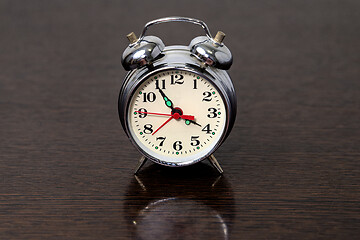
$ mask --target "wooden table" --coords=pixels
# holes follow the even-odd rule
[[[359,1],[321,1],[210,1],[198,2],[146,1],[35,1],[0,1],[0,239],[268,239],[357,239],[360,233],[360,29]],[[221,178],[207,162],[184,168],[168,168],[148,163],[136,179],[133,174],[139,155],[122,131],[117,114],[117,98],[120,85],[126,73],[119,62],[127,42],[124,36],[131,31],[139,33],[146,22],[157,18],[172,15],[182,15],[203,19],[213,32],[221,30],[228,34],[224,41],[234,54],[234,63],[230,71],[236,87],[238,99],[238,116],[231,135],[215,155],[226,172]],[[197,26],[182,24],[167,24],[153,28],[152,33],[160,36],[166,44],[188,44],[193,37],[202,34]]]

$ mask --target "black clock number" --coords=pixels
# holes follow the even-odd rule
[[[179,151],[183,148],[182,146],[182,142],[181,141],[177,141],[175,142],[174,142],[173,146],[174,150]]]
[[[193,82],[193,89],[197,89],[197,79],[194,79]]]
[[[199,139],[198,141],[199,136],[191,136],[191,146],[198,146],[200,143]]]
[[[160,142],[159,146],[163,146],[164,140],[165,142],[166,137],[157,137],[156,140],[160,140]]]
[[[208,124],[201,130],[207,133],[205,134],[211,134],[212,129],[211,131],[210,126],[210,124]]]
[[[184,77],[184,76],[179,74],[177,75],[171,75],[171,85],[178,84],[182,84],[185,82],[182,80]]]
[[[139,114],[139,118],[145,118],[147,115],[147,110],[145,108],[141,108],[137,111],[141,112]]]
[[[215,108],[208,108],[209,113],[210,112],[207,116],[209,118],[215,118],[217,115],[217,109]]]
[[[154,102],[156,100],[156,96],[154,92],[151,92],[147,93],[143,93],[143,102],[148,102],[146,101],[150,102]]]
[[[150,124],[146,124],[145,126],[144,124],[144,128],[143,132],[146,134],[151,134],[153,131],[152,127],[154,127]]]
[[[205,96],[202,101],[208,101],[208,102],[212,100],[211,95],[212,94],[208,91],[207,91],[202,94]]]
[[[156,89],[160,89],[160,85],[161,85],[161,89],[165,89],[165,80],[164,79],[162,80],[156,80],[155,83],[155,87]],[[160,81],[162,82],[159,82]]]

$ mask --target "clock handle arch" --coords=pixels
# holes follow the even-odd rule
[[[172,16],[174,17],[167,17],[156,19],[145,24],[144,28],[140,36],[139,37],[138,41],[142,41],[145,36],[147,31],[151,26],[160,24],[164,23],[173,22],[185,22],[192,23],[196,25],[200,25],[205,32],[206,36],[211,39],[213,39],[209,29],[207,25],[202,21],[197,19],[185,17]]]
[[[159,37],[151,36],[146,36],[146,33],[149,28],[154,25],[171,22],[186,22],[201,26],[204,31],[206,36],[200,36],[195,38],[190,42],[189,49],[193,56],[195,56],[201,63],[203,67],[211,66],[223,70],[228,70],[232,64],[232,55],[230,51],[223,43],[225,36],[224,32],[218,31],[214,38],[213,38],[208,27],[203,21],[197,19],[185,17],[174,16],[172,17],[167,17],[156,19],[146,23],[140,36],[137,38],[134,32],[132,32],[126,36],[130,42],[123,54],[122,63],[126,70],[130,70],[141,67],[145,65],[150,65],[154,60],[160,56],[165,46]]]
[[[170,17],[166,17],[153,20],[145,24],[144,28],[141,34],[137,40],[137,41],[132,44],[135,44],[142,41],[146,35],[147,30],[153,25],[170,22],[186,22],[201,26],[205,33],[207,38],[211,40],[215,45],[219,46],[223,46],[222,42],[225,37],[225,35],[222,31],[218,31],[214,38],[211,34],[211,33],[208,27],[205,23],[204,21],[197,19],[187,17],[174,16]]]

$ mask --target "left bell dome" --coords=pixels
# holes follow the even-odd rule
[[[125,70],[127,71],[142,67],[150,64],[160,56],[165,46],[161,39],[157,37],[153,36],[146,36],[139,41],[135,41],[128,46],[125,50],[122,56],[122,64]]]

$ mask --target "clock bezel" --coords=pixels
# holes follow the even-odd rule
[[[124,82],[119,98],[119,115],[124,128],[127,135],[137,150],[147,158],[156,163],[167,166],[175,167],[179,167],[191,165],[206,159],[220,147],[228,135],[232,127],[230,123],[234,121],[234,115],[231,111],[231,102],[229,98],[229,94],[222,85],[224,79],[217,79],[208,72],[194,65],[182,63],[183,64],[167,63],[165,64],[161,64],[151,69],[146,68],[141,71],[136,70],[129,72]],[[217,90],[224,103],[226,111],[226,119],[224,129],[220,137],[213,147],[212,147],[202,156],[191,161],[188,161],[184,163],[174,163],[161,160],[151,155],[136,143],[133,135],[131,134],[128,119],[128,114],[131,100],[136,91],[135,91],[142,83],[150,78],[154,75],[164,71],[187,71],[196,74],[210,82]]]

